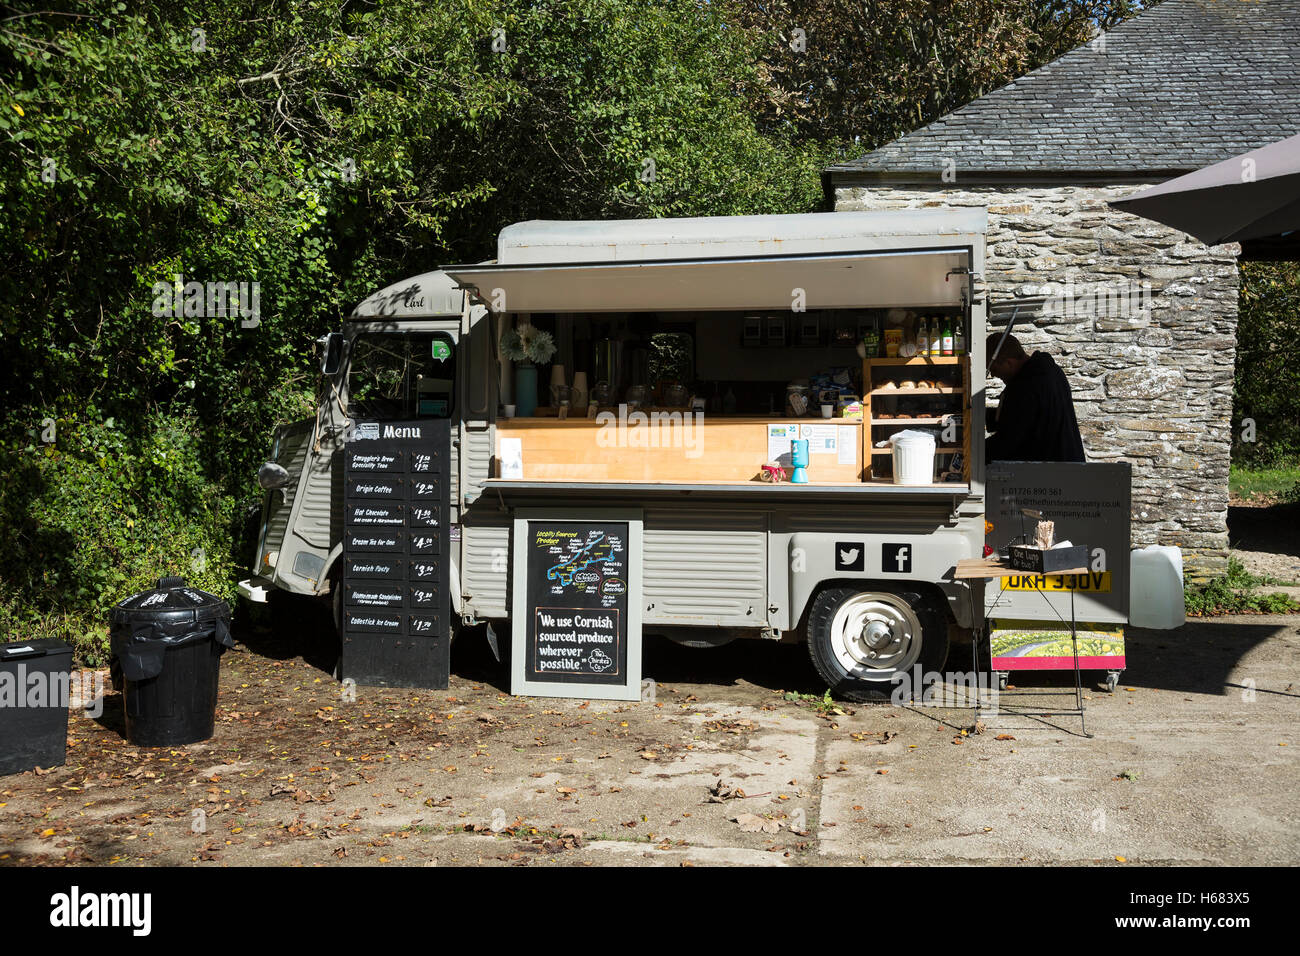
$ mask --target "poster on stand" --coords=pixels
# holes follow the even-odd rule
[[[641,517],[639,512],[622,510],[571,512],[535,512],[520,510],[514,523],[511,693],[516,695],[621,700],[640,700],[641,675]]]

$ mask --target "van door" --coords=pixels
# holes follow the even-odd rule
[[[341,499],[332,479],[335,463],[339,456],[344,432],[336,378],[324,379],[315,417],[278,428],[272,459],[287,470],[292,480],[283,490],[268,491],[264,504],[262,529],[254,573],[270,578],[277,587],[299,594],[318,594],[325,591],[329,561],[341,534]]]
[[[509,515],[492,506],[475,505],[482,492],[483,482],[492,476],[495,441],[495,414],[498,392],[496,347],[492,317],[483,306],[477,305],[466,310],[462,339],[463,397],[457,494],[453,502],[453,538],[451,546],[458,589],[455,594],[456,608],[464,616],[482,618],[505,616],[508,571]]]

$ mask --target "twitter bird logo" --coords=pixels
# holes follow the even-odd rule
[[[838,541],[836,545],[835,566],[836,571],[864,571],[864,549],[861,544],[853,542],[846,543]]]

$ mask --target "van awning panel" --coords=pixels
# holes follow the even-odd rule
[[[966,275],[953,272],[970,268],[971,255],[968,246],[885,251],[723,258],[508,265],[490,263],[444,267],[444,271],[463,286],[476,290],[478,298],[494,311],[524,313],[759,310],[950,307],[959,305],[967,285]]]

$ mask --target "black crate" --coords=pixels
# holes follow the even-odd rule
[[[1076,545],[1067,548],[1041,549],[1024,545],[1011,545],[1009,549],[1009,563],[1013,569],[1043,574],[1047,574],[1088,567],[1088,550],[1086,546]]]
[[[64,765],[66,757],[69,695],[71,668],[71,646],[55,639],[41,639],[0,645],[0,775],[15,774],[39,767],[46,768]]]

